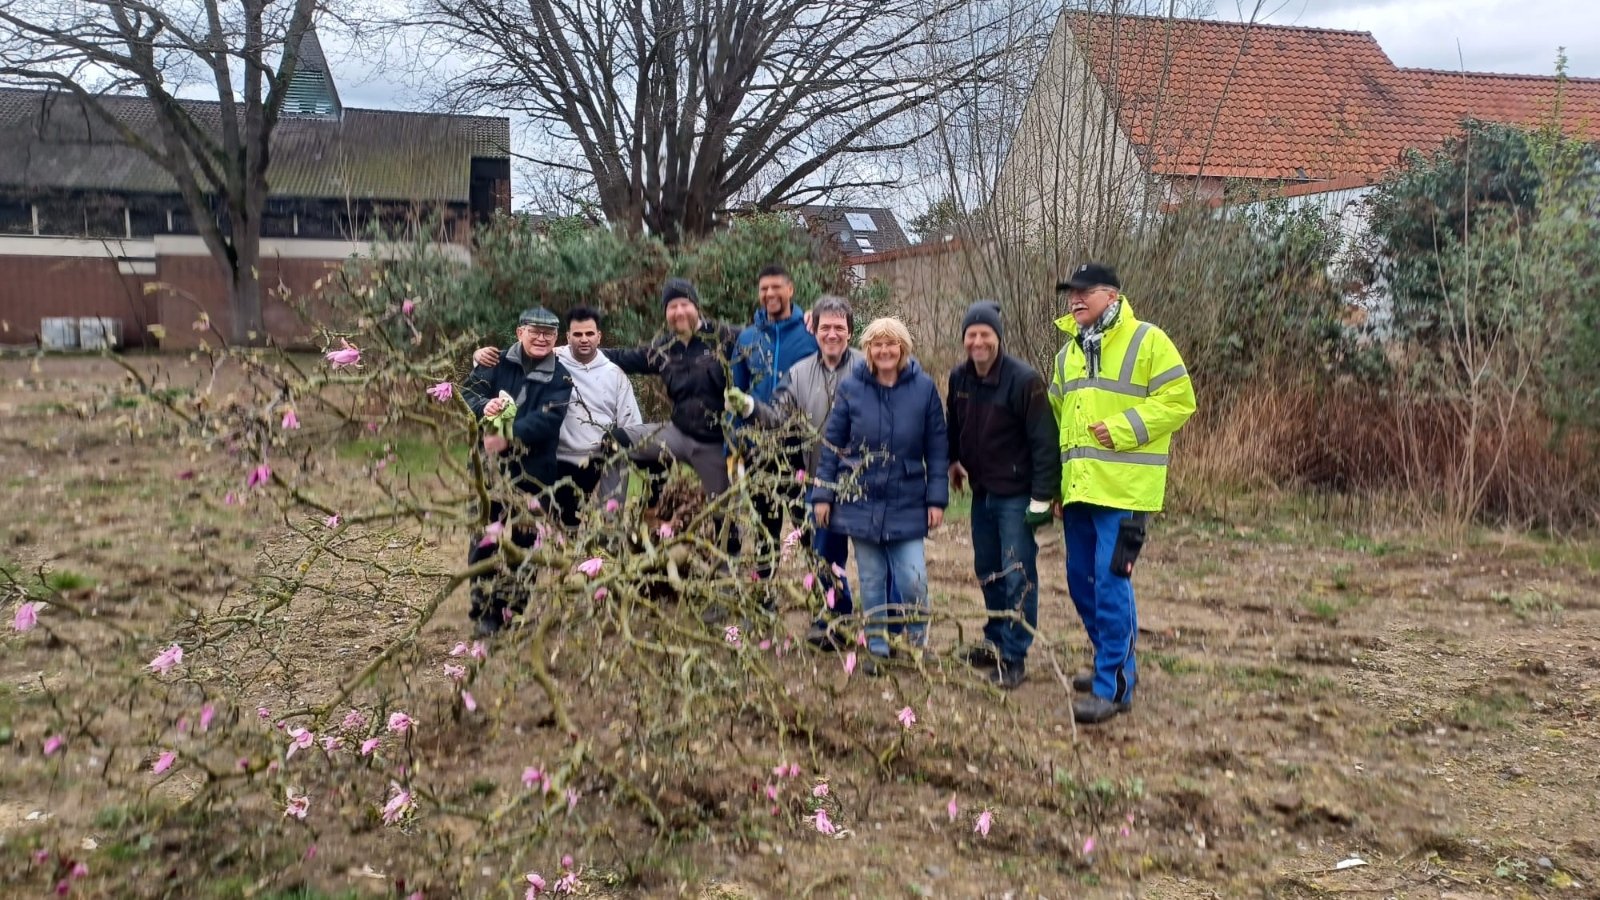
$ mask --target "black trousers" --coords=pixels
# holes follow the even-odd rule
[[[769,579],[776,567],[784,534],[783,529],[785,513],[798,529],[807,525],[803,504],[804,486],[792,478],[798,459],[786,456],[760,459],[756,462],[763,474],[761,487],[751,493],[751,501],[759,521],[759,530],[755,536],[758,556],[757,574],[764,580]],[[804,543],[797,545],[804,550]]]
[[[473,578],[471,585],[471,618],[475,621],[488,618],[503,624],[508,615],[521,610],[527,598],[517,586],[513,574],[502,572],[490,572]],[[537,528],[530,526],[523,527],[502,533],[500,540],[510,539],[516,547],[531,549],[538,539]],[[497,544],[482,545],[483,534],[473,535],[467,560],[469,566],[494,556],[498,550]],[[491,501],[490,522],[502,522],[506,520],[506,506],[501,502]]]
[[[566,461],[557,460],[557,484],[553,491],[553,501],[562,525],[571,530],[578,527],[583,506],[592,500],[603,475],[603,469],[592,462],[580,466]]]

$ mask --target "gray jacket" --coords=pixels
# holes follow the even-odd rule
[[[832,409],[838,386],[856,364],[866,359],[860,350],[849,348],[836,369],[828,369],[820,352],[798,361],[784,373],[770,403],[757,402],[752,417],[764,428],[782,427],[802,415],[806,425],[806,469],[815,472],[821,453],[821,432]]]

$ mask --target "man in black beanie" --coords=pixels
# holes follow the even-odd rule
[[[1005,690],[1017,687],[1025,679],[1025,661],[1037,626],[1038,604],[1037,547],[1033,529],[1049,522],[1059,483],[1056,425],[1043,379],[1029,364],[1002,352],[1003,331],[999,304],[991,300],[978,300],[968,308],[961,326],[967,360],[950,371],[947,395],[951,485],[954,491],[972,487],[971,530],[975,569],[990,617],[984,628],[985,643],[971,648],[966,659],[977,668],[992,669],[990,679]]]

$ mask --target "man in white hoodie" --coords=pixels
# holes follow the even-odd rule
[[[587,306],[573,306],[566,314],[566,344],[554,350],[573,381],[572,397],[561,426],[557,448],[557,483],[553,494],[563,526],[576,528],[584,504],[598,491],[597,502],[625,499],[628,470],[626,457],[609,460],[615,448],[607,446],[607,435],[619,446],[627,446],[642,430],[644,425],[632,385],[626,374],[599,349],[603,337],[600,312]],[[475,353],[474,362],[492,366],[499,356],[495,348],[482,348]]]

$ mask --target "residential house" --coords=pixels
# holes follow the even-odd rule
[[[228,288],[169,175],[69,93],[0,87],[0,248],[0,344],[26,344],[43,339],[45,320],[53,320],[51,339],[60,339],[62,320],[111,320],[125,344],[141,344],[164,332],[163,346],[193,345],[200,337],[190,326],[202,313],[227,334]],[[282,118],[273,132],[263,233],[261,277],[265,287],[300,294],[350,257],[371,255],[371,227],[434,226],[433,239],[458,247],[465,260],[473,223],[510,208],[509,119],[344,108],[314,35],[308,35]],[[112,117],[137,132],[152,135],[156,126],[149,102],[140,96],[108,96],[100,99]],[[306,323],[274,296],[263,301],[267,330],[280,342],[300,342],[312,336]],[[201,127],[217,129],[221,114],[218,102],[186,100],[183,105]],[[225,211],[214,199],[211,213],[226,230]]]
[[[888,208],[829,205],[804,205],[791,208],[802,225],[817,228],[837,241],[846,256],[868,255],[901,249],[912,245],[894,215]]]

